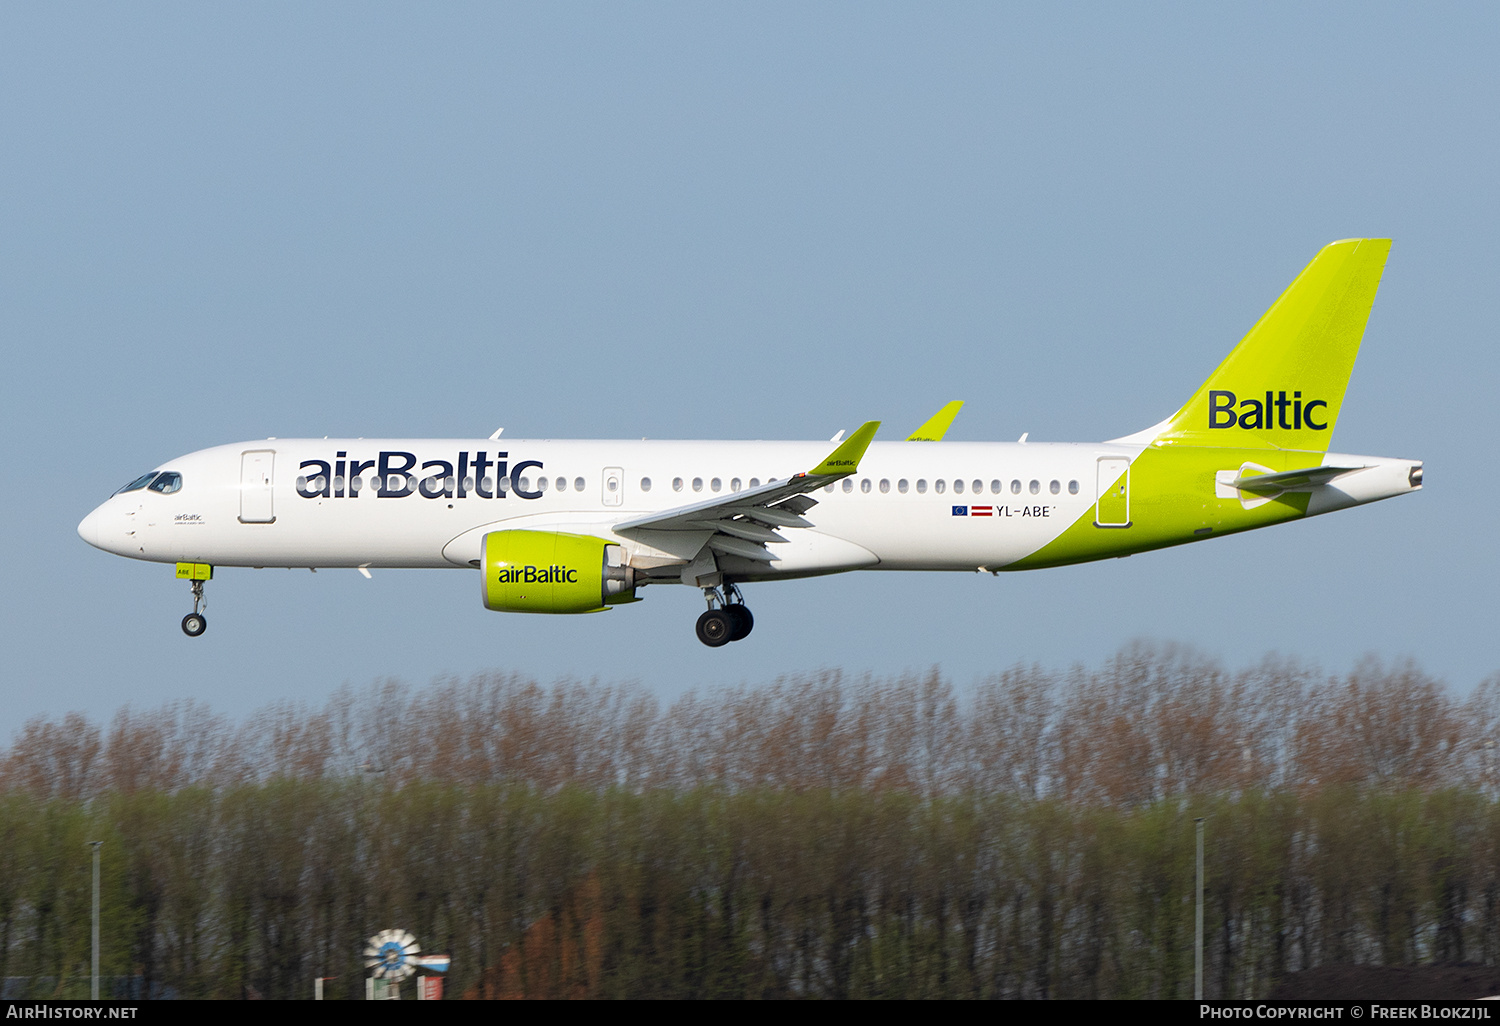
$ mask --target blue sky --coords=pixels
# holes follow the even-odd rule
[[[8,553],[0,597],[6,680],[0,739],[31,717],[195,698],[231,714],[390,676],[416,683],[489,669],[647,684],[666,696],[825,667],[888,675],[937,665],[960,685],[1017,662],[1095,663],[1137,637],[1186,643],[1237,668],[1274,651],[1344,672],[1362,655],[1413,659],[1463,692],[1500,666],[1491,631],[1498,567],[1489,441],[1499,358],[1494,339],[1500,15],[1492,5],[537,4],[6,5],[0,8],[0,313],[6,369],[0,383],[12,489],[0,512]],[[1333,447],[1427,461],[1424,493],[1326,518],[1121,561],[1014,576],[856,574],[750,589],[758,629],[747,642],[710,652],[691,636],[701,600],[687,589],[652,589],[642,604],[586,618],[501,616],[482,609],[474,575],[459,571],[225,571],[210,585],[209,634],[192,642],[176,626],[191,602],[170,568],[118,559],[79,541],[76,522],[120,484],[173,456],[210,445],[276,435],[611,437],[827,438],[871,418],[908,431],[950,398],[967,399],[951,439],[1101,440],[1152,424],[1179,406],[1321,245],[1364,234],[1396,240]]]

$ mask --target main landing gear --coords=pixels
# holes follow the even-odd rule
[[[703,588],[704,596],[710,608],[697,619],[696,632],[699,641],[710,647],[720,647],[732,641],[738,641],[749,635],[753,629],[754,619],[750,611],[744,604],[742,595],[734,584],[726,583],[722,590],[712,587]]]

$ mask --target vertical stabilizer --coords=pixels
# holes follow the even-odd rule
[[[1152,434],[1155,444],[1327,451],[1391,244],[1389,239],[1351,239],[1326,245],[1183,407]]]

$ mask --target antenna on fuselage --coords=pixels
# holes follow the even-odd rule
[[[489,440],[495,440],[499,438],[503,432],[504,428],[502,427],[497,429],[489,436]]]

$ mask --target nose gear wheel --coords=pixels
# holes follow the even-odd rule
[[[181,630],[189,637],[199,637],[206,631],[207,622],[205,617],[200,610],[206,608],[204,581],[200,580],[192,580],[191,585],[194,602],[194,610],[181,620]]]

